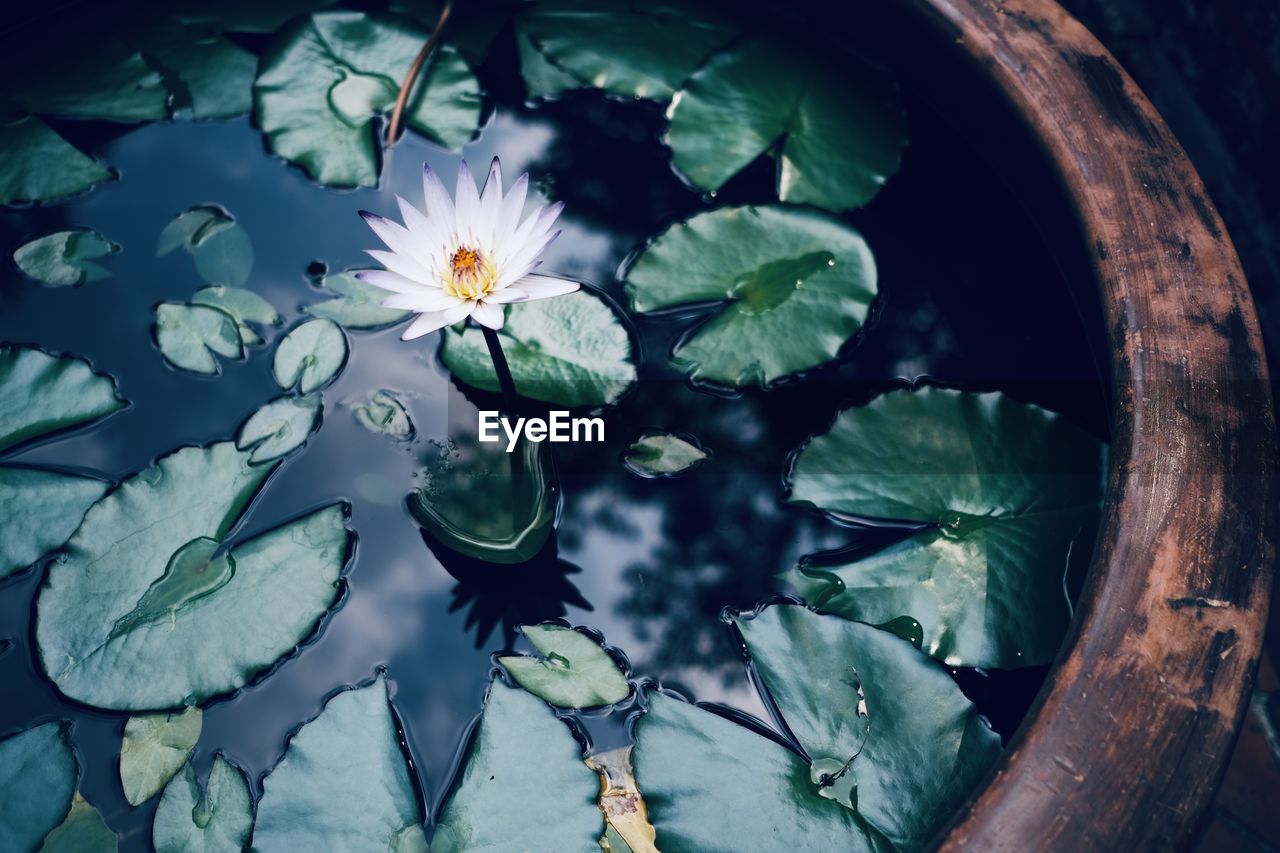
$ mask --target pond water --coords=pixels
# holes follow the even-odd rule
[[[910,140],[902,169],[869,206],[847,217],[870,242],[881,274],[873,321],[840,362],[802,383],[729,397],[693,388],[665,359],[684,325],[677,320],[637,320],[641,382],[606,417],[605,443],[556,446],[564,503],[556,537],[557,557],[533,571],[501,565],[464,572],[428,548],[402,502],[455,423],[474,423],[476,402],[496,399],[456,385],[436,357],[438,334],[404,344],[397,329],[351,333],[350,361],[325,397],[324,425],[272,479],[233,536],[249,536],[338,499],[348,502],[358,540],[341,605],[302,649],[242,691],[208,704],[194,762],[202,775],[218,751],[245,767],[256,786],[281,755],[289,733],[317,714],[328,695],[385,667],[426,802],[438,805],[485,690],[494,653],[512,646],[518,624],[556,618],[595,629],[629,658],[634,673],[765,718],[732,637],[718,616],[723,607],[748,608],[786,588],[777,576],[812,551],[882,543],[891,532],[849,528],[784,503],[783,472],[792,449],[829,426],[836,410],[924,377],[966,389],[998,389],[1057,410],[1104,438],[1106,397],[1072,293],[1021,206],[992,169],[949,127],[908,94]],[[121,180],[55,207],[0,210],[0,243],[6,250],[66,224],[96,229],[124,248],[106,261],[113,277],[76,288],[44,288],[10,268],[0,278],[0,341],[81,355],[116,378],[131,406],[97,425],[12,454],[6,461],[96,472],[118,481],[179,446],[228,439],[256,408],[279,394],[270,371],[274,343],[303,317],[301,306],[323,300],[313,273],[367,265],[363,250],[375,245],[357,210],[396,215],[393,193],[418,201],[424,160],[451,183],[460,159],[409,133],[389,158],[380,189],[339,192],[322,188],[268,152],[250,120],[156,123],[99,142],[95,151],[120,170]],[[660,108],[583,93],[527,107],[498,71],[491,73],[492,116],[462,154],[477,170],[498,155],[509,178],[527,170],[545,198],[565,201],[564,232],[548,253],[544,268],[592,283],[622,303],[618,268],[649,236],[712,205],[773,201],[773,165],[762,161],[739,175],[713,200],[682,184],[659,143]],[[285,321],[242,361],[224,361],[219,377],[203,378],[166,366],[152,339],[155,304],[187,300],[203,284],[184,252],[155,258],[156,235],[176,214],[202,202],[227,207],[252,238],[256,258],[248,286],[272,302]],[[11,644],[0,656],[0,734],[56,718],[73,719],[83,772],[81,789],[131,849],[145,849],[156,800],[133,809],[123,798],[117,774],[123,715],[97,711],[62,698],[40,671],[33,647],[33,604],[44,572],[41,565],[0,581],[0,637]],[[712,460],[679,479],[643,479],[620,461],[631,440],[653,428],[688,433],[712,451]],[[957,672],[956,679],[1003,735],[1012,734],[1044,676],[1042,667],[1006,673]],[[379,388],[396,392],[418,429],[413,442],[397,442],[361,427],[351,407]],[[624,709],[584,722],[597,746],[625,743]]]

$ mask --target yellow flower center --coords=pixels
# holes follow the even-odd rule
[[[489,259],[478,250],[463,245],[455,251],[450,260],[450,268],[448,277],[444,284],[444,290],[451,295],[464,299],[473,300],[493,292],[495,278],[493,265]]]

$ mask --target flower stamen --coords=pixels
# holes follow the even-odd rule
[[[494,288],[495,278],[493,264],[483,253],[468,246],[461,246],[450,257],[449,275],[443,285],[446,292],[457,297],[470,300],[478,299],[492,292]]]

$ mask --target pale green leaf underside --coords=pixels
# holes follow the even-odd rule
[[[92,261],[117,253],[120,247],[97,232],[86,229],[72,229],[52,233],[24,244],[14,251],[13,258],[16,265],[28,276],[50,286],[75,286],[109,277],[110,271]]]
[[[241,428],[236,440],[237,449],[251,451],[250,462],[257,464],[276,459],[286,455],[303,444],[318,427],[323,407],[323,398],[321,394],[315,393],[303,397],[285,396],[272,401],[255,411]]]
[[[192,297],[192,304],[205,305],[216,308],[228,314],[235,320],[242,344],[247,347],[263,343],[263,338],[252,326],[274,325],[280,321],[280,317],[270,303],[254,292],[243,288],[229,287],[222,285],[212,285],[196,292]]]
[[[305,322],[292,330],[277,345],[273,365],[274,376],[280,387],[287,391],[296,388],[303,394],[308,394],[328,383],[340,372],[346,361],[348,350],[347,339],[339,326],[331,320],[318,319]]]
[[[242,339],[235,317],[221,309],[202,304],[161,303],[156,309],[155,331],[157,344],[164,359],[176,368],[206,375],[217,375],[221,370],[215,354],[231,359],[241,359],[244,355]]]
[[[189,763],[166,786],[156,811],[152,828],[152,842],[157,853],[240,853],[248,842],[253,824],[252,800],[248,782],[243,771],[219,755],[215,759],[206,787],[203,791]]]
[[[187,761],[199,737],[202,726],[202,711],[193,707],[179,713],[147,715],[131,717],[126,723],[120,754],[119,773],[126,799],[135,806],[149,799],[160,791]]]
[[[566,627],[551,625],[524,625],[519,629],[541,654],[541,658],[520,655],[499,657],[499,661],[522,687],[552,705],[571,708],[585,708],[611,704],[621,701],[629,694],[629,684],[615,662],[601,646],[583,633]]]

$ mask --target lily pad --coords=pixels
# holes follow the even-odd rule
[[[86,360],[69,356],[57,357],[31,347],[0,346],[0,452],[41,436],[88,423],[106,416],[128,405],[119,395],[112,377],[95,372]]]
[[[870,249],[858,232],[831,216],[815,211],[778,205],[721,209],[702,214],[668,229],[647,248],[626,274],[626,290],[635,312],[655,312],[723,302],[723,307],[674,348],[673,363],[688,372],[693,380],[728,386],[767,385],[835,358],[841,347],[860,329],[876,292],[876,268]]]
[[[385,391],[376,391],[369,396],[368,401],[355,406],[354,411],[357,421],[372,432],[384,434],[398,440],[408,440],[413,438],[415,429],[407,411],[395,396]]]
[[[156,307],[155,335],[157,344],[164,359],[176,368],[206,375],[217,375],[221,369],[214,354],[233,359],[240,359],[245,356],[239,327],[234,316],[221,309],[207,305],[171,303],[162,303]]]
[[[543,62],[575,81],[576,85],[547,89],[544,76],[526,77],[532,96],[550,96],[565,88],[595,87],[616,95],[667,101],[707,56],[739,34],[742,23],[714,4],[703,2],[654,2],[639,4],[618,0],[585,4],[577,0],[542,0],[518,18],[519,32],[542,57]]]
[[[219,755],[215,758],[206,789],[202,791],[191,764],[185,765],[166,787],[156,810],[152,830],[152,843],[158,853],[239,853],[247,846],[253,825],[252,800],[248,782],[243,771]]]
[[[236,440],[236,447],[243,451],[251,451],[250,462],[256,464],[280,458],[302,445],[319,426],[323,405],[322,395],[317,393],[299,397],[290,395],[278,398],[258,409],[242,426]]]
[[[191,255],[198,273],[205,282],[238,287],[247,281],[254,262],[254,252],[249,236],[228,211],[216,205],[200,205],[180,214],[163,229],[157,242],[157,256],[163,256],[181,247]]]
[[[126,481],[88,511],[80,528],[66,545],[66,558],[52,566],[37,602],[36,637],[44,670],[66,696],[98,707],[131,711],[164,709],[200,704],[212,696],[235,690],[294,650],[315,628],[337,599],[350,539],[341,505],[331,505],[227,549],[223,540],[275,466],[253,464],[228,441],[204,448],[188,447],[175,451]]]
[[[33,564],[46,554],[61,546],[74,532],[87,510],[102,497],[112,483],[91,477],[17,466],[0,465],[0,531],[0,578]]]
[[[306,312],[316,317],[330,319],[348,329],[360,330],[381,328],[397,324],[414,316],[412,311],[386,308],[380,304],[388,295],[387,291],[356,278],[355,273],[361,270],[349,270],[325,276],[321,283],[323,288],[340,295],[336,298],[306,306]]]
[[[9,850],[35,850],[45,836],[63,820],[71,806],[77,779],[77,764],[68,736],[67,723],[50,721],[0,741],[0,836]]]
[[[174,95],[173,108],[190,108],[192,118],[200,119],[221,119],[247,114],[251,107],[251,90],[259,62],[255,55],[222,36],[218,28],[209,25],[185,24],[171,20],[148,20],[134,39],[149,64],[161,71]]]
[[[432,853],[473,853],[507,851],[517,847],[524,850],[586,851],[595,849],[604,829],[604,818],[596,802],[600,789],[599,776],[583,763],[580,743],[548,707],[532,695],[495,681],[491,687],[465,766],[443,810],[432,846]]]
[[[14,263],[28,276],[50,286],[73,286],[110,277],[111,272],[92,260],[118,253],[120,247],[97,232],[86,229],[73,229],[55,232],[31,241],[19,247],[13,254]]]
[[[136,806],[160,792],[174,775],[188,760],[199,738],[202,726],[202,711],[193,707],[179,713],[163,714],[130,717],[126,724],[121,748],[119,769],[122,786],[129,803]]]
[[[523,655],[502,656],[497,659],[521,686],[535,695],[553,705],[570,708],[587,708],[617,703],[629,695],[630,688],[625,676],[611,656],[594,640],[577,630],[555,625],[523,625],[519,630],[544,657],[539,658]]]
[[[624,465],[635,474],[647,477],[669,477],[683,473],[699,465],[708,458],[708,453],[695,443],[677,435],[668,433],[652,433],[641,437],[631,444],[624,457]]]
[[[45,837],[39,853],[115,853],[119,843],[118,837],[106,824],[98,810],[77,793],[64,820]]]
[[[183,22],[215,27],[221,31],[260,34],[271,34],[292,18],[334,5],[337,0],[274,0],[268,4],[257,0],[175,0],[169,7],[171,14]]]
[[[280,317],[271,304],[254,292],[243,288],[227,287],[223,285],[214,285],[199,290],[192,298],[192,304],[206,305],[217,308],[230,315],[235,320],[242,344],[246,346],[251,346],[263,343],[263,339],[250,325],[275,325],[280,321]]]
[[[1063,582],[1070,564],[1083,565],[1090,559],[1103,492],[1103,445],[1059,416],[998,394],[971,394],[935,388],[887,393],[867,405],[842,412],[829,432],[810,441],[798,456],[791,477],[791,502],[838,514],[922,522],[926,527],[902,542],[859,561],[791,575],[806,598],[822,600],[822,608],[875,624],[908,615],[923,626],[923,650],[951,665],[1008,668],[1049,662],[1054,657],[1071,616]]]
[[[906,140],[905,118],[896,83],[885,72],[836,49],[772,35],[754,38],[712,57],[686,81],[671,109],[667,137],[676,167],[700,187],[714,191],[762,154],[778,151],[778,193],[781,201],[813,205],[837,212],[865,205],[899,167]]]
[[[273,367],[275,379],[283,390],[292,390],[296,386],[302,394],[308,394],[330,382],[343,369],[348,353],[347,340],[340,327],[331,320],[319,319],[306,322],[290,331],[277,345]]]
[[[44,52],[22,67],[25,75],[7,88],[6,95],[29,113],[62,118],[100,120],[127,123],[158,121],[168,118],[170,95],[161,74],[149,65],[139,52],[101,33],[67,27],[58,61],[49,61],[45,46],[23,45],[19,48]]]
[[[381,147],[372,117],[392,109],[401,83],[428,35],[423,29],[399,18],[359,12],[335,11],[315,14],[291,23],[277,33],[263,55],[254,89],[255,118],[274,152],[304,169],[314,180],[329,186],[374,186],[378,181]],[[403,115],[407,125],[445,148],[456,149],[471,138],[480,119],[480,89],[468,66],[452,47],[439,47],[424,69]]]
[[[0,123],[0,149],[6,153],[0,160],[0,204],[9,205],[24,202],[48,202],[84,192],[101,182],[111,180],[114,176],[111,171],[64,139],[39,118],[30,116],[11,123]]]
[[[498,334],[518,395],[566,406],[597,406],[613,403],[635,383],[636,375],[630,335],[615,311],[598,297],[581,291],[551,298],[509,305],[506,322]],[[469,324],[462,332],[453,327],[444,330],[441,357],[446,367],[461,381],[486,391],[501,390],[481,329]]]
[[[370,685],[340,692],[328,700],[319,716],[307,723],[292,737],[284,756],[264,781],[253,840],[256,851],[339,850],[383,850],[393,853],[426,852],[422,812],[397,731],[384,677],[380,676]]]

